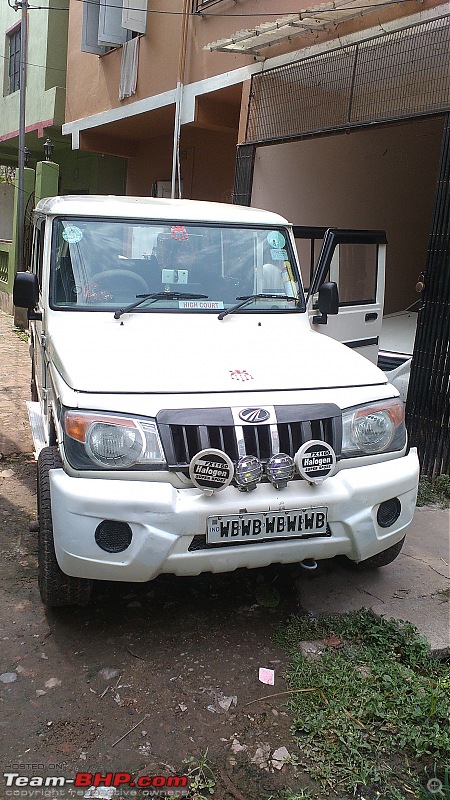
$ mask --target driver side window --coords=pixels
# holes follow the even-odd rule
[[[33,233],[33,238],[31,259],[30,268],[33,273],[37,275],[40,291],[42,286],[43,251],[45,225],[43,220],[39,220],[35,225]]]

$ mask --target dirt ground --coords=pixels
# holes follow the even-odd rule
[[[280,746],[296,752],[289,731],[291,720],[285,696],[252,703],[263,696],[284,690],[285,655],[271,639],[278,625],[292,612],[301,613],[299,597],[308,587],[309,575],[295,573],[291,567],[186,578],[163,576],[150,584],[99,584],[92,606],[87,609],[64,609],[46,613],[41,603],[36,581],[37,535],[28,529],[35,517],[35,464],[31,457],[21,456],[0,460],[0,552],[1,558],[0,691],[0,772],[74,777],[76,772],[130,771],[133,775],[183,774],[188,769],[184,759],[199,760],[206,754],[216,773],[215,800],[259,800],[278,793],[281,786],[310,787],[306,772],[295,778],[293,765],[287,764],[279,771],[260,768],[254,760],[266,759]],[[282,602],[274,609],[256,602],[262,585],[276,582]],[[275,671],[274,687],[258,681],[258,667],[268,667]],[[45,797],[68,797],[67,791],[46,789]],[[0,779],[0,800],[5,791]]]

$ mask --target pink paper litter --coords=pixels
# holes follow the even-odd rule
[[[270,685],[274,685],[274,670],[268,668],[264,668],[260,667],[259,670],[259,681],[265,684]]]

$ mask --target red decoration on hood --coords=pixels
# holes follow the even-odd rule
[[[254,379],[253,376],[248,373],[247,370],[231,370],[229,371],[230,373],[231,379],[243,381],[252,380]]]

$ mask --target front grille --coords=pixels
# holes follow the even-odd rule
[[[254,455],[264,464],[272,455],[282,452],[294,457],[301,445],[310,440],[318,440],[328,442],[339,458],[341,447],[341,411],[335,404],[320,404],[318,405],[303,405],[275,406],[276,424],[251,424],[239,426],[234,424],[231,408],[164,410],[157,415],[157,421],[169,469],[186,472],[193,457],[202,450],[209,448],[219,449],[224,452],[235,462],[244,455]]]

